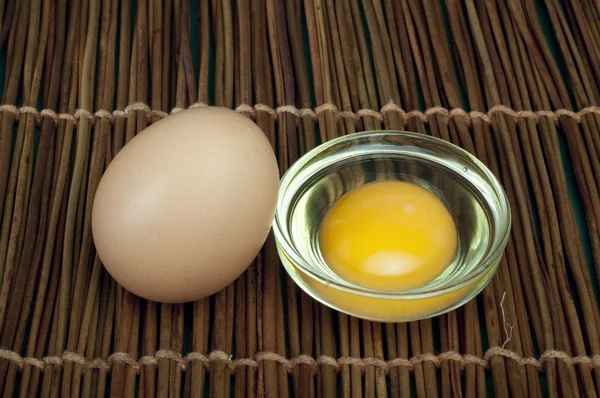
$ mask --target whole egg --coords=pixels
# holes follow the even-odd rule
[[[176,303],[197,300],[221,290],[243,273],[260,250],[269,232],[275,209],[279,179],[277,161],[271,145],[260,128],[248,118],[232,110],[216,107],[201,107],[188,109],[153,123],[124,146],[108,167],[99,184],[93,205],[92,218],[92,232],[98,254],[107,271],[124,287],[135,294],[154,301]]]

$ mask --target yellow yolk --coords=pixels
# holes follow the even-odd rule
[[[452,261],[457,245],[457,234],[455,225],[449,211],[437,197],[425,188],[412,183],[397,181],[386,181],[367,184],[345,194],[328,211],[320,227],[319,238],[320,249],[324,260],[333,271],[346,281],[362,287],[378,290],[404,290],[422,286],[438,277]]]

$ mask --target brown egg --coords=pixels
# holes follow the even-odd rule
[[[124,287],[136,295],[155,301],[177,303],[200,299],[219,291],[235,280],[251,263],[266,239],[274,216],[279,178],[277,163],[271,145],[259,127],[246,117],[232,110],[215,107],[189,109],[168,117],[149,126],[127,144],[114,159],[101,179],[93,204],[92,227],[94,242],[99,256],[108,272]]]

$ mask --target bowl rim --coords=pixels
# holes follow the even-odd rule
[[[378,298],[395,299],[419,299],[438,296],[453,292],[475,282],[484,274],[497,264],[505,249],[509,238],[512,224],[511,208],[505,191],[500,182],[487,166],[466,150],[448,141],[429,135],[399,130],[370,130],[341,136],[320,144],[303,155],[285,172],[280,180],[279,191],[274,218],[272,225],[277,246],[293,264],[305,274],[327,286],[351,293]],[[330,148],[345,142],[375,136],[387,136],[404,137],[425,142],[430,142],[447,147],[451,151],[468,158],[472,165],[487,177],[494,192],[498,197],[499,206],[501,210],[499,219],[504,220],[501,224],[500,234],[501,238],[496,244],[489,248],[485,256],[466,277],[459,281],[434,287],[429,290],[416,292],[412,290],[400,291],[383,291],[366,288],[354,285],[341,283],[311,269],[308,261],[298,252],[290,241],[288,234],[282,233],[280,207],[282,199],[281,193],[284,188],[288,187],[301,169],[318,155]],[[290,273],[285,265],[286,271]]]

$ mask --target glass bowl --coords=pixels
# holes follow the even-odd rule
[[[433,137],[414,133],[390,131],[374,131],[347,135],[322,144],[299,159],[282,177],[273,227],[279,255],[286,270],[296,283],[313,298],[336,310],[365,319],[386,322],[412,321],[438,315],[459,307],[478,294],[489,282],[495,273],[509,236],[511,217],[507,198],[500,184],[490,171],[477,159],[457,146]],[[319,248],[319,230],[321,221],[331,206],[345,193],[362,185],[385,180],[407,181],[423,186],[439,198],[446,206],[454,220],[458,236],[457,249],[453,259],[443,273],[429,283],[409,290],[379,291],[358,286],[339,277],[324,261]]]

